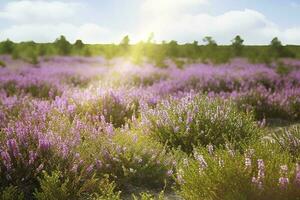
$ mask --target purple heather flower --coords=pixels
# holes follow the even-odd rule
[[[184,173],[185,172],[181,169],[180,168],[177,172],[177,176],[176,174],[177,178],[177,180],[179,184],[183,184],[185,182],[183,177]]]
[[[8,170],[10,170],[12,167],[11,158],[9,154],[7,153],[9,152],[3,151],[2,150],[1,155],[4,165],[7,169]]]
[[[297,162],[296,167],[295,182],[296,185],[300,186],[300,164],[298,163]]]
[[[28,162],[30,165],[33,164],[37,157],[37,153],[33,151],[29,151],[29,161]]]
[[[167,176],[172,176],[173,172],[172,168],[171,170],[168,170],[167,172]]]
[[[248,169],[252,168],[251,167],[251,163],[252,165],[251,160],[251,159],[246,157],[245,160],[245,167]]]
[[[279,180],[279,185],[281,189],[286,189],[289,183],[289,178],[285,177],[280,177]]]
[[[187,158],[184,158],[183,160],[183,164],[186,168],[189,164],[189,162]]]
[[[36,170],[37,173],[41,172],[43,170],[44,166],[43,162],[42,164],[40,164]]]
[[[61,151],[63,158],[66,158],[69,152],[69,149],[66,144],[63,144],[61,148]]]
[[[210,155],[213,155],[214,151],[214,148],[212,144],[209,144],[208,146],[207,144],[207,148]]]
[[[78,164],[74,164],[71,170],[73,173],[76,173],[78,168]]]
[[[45,139],[39,139],[39,149],[43,150],[41,151],[46,151],[50,149],[50,141],[49,140],[44,138]]]
[[[258,165],[258,178],[259,180],[263,180],[265,176],[265,168],[264,161],[262,159],[258,159],[257,161]]]
[[[7,145],[9,150],[15,158],[19,155],[19,150],[17,142],[15,139],[10,139],[7,141]]]
[[[100,169],[102,166],[102,162],[101,161],[97,159],[96,162],[95,166],[96,166],[97,169]]]
[[[208,167],[208,165],[205,160],[203,156],[198,154],[199,153],[195,153],[194,158],[195,156],[195,158],[198,162],[200,166],[200,169],[204,169]]]
[[[86,169],[87,173],[91,173],[94,168],[94,165],[92,164],[90,165],[88,165],[90,166]]]

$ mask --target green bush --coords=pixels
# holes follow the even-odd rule
[[[43,178],[39,178],[40,186],[41,189],[35,191],[34,195],[37,200],[57,200],[55,199],[63,200],[68,199],[72,196],[71,195],[68,190],[67,185],[69,181],[68,179],[66,180],[62,180],[62,176],[60,172],[59,171],[55,171],[50,175],[45,172]]]
[[[78,199],[105,200],[120,200],[120,192],[115,192],[116,185],[112,182],[110,182],[107,176],[100,179],[95,178],[95,176],[91,176],[90,178],[85,180],[81,173],[77,179],[71,176],[67,177],[58,171],[53,171],[50,176],[48,173],[44,172],[43,178],[39,178],[40,185],[40,189],[36,189],[34,196],[37,200],[55,200]]]
[[[165,143],[172,148],[180,147],[184,152],[192,152],[193,146],[198,146],[212,144],[219,146],[223,146],[228,142],[239,148],[245,143],[256,138],[260,132],[259,128],[254,120],[253,116],[249,113],[239,111],[235,105],[230,101],[226,101],[219,99],[214,100],[207,97],[195,96],[197,97],[187,97],[179,100],[171,99],[160,104],[154,109],[150,109],[142,114],[144,122],[142,127],[146,133],[164,144]]]
[[[4,68],[5,66],[6,68],[6,63],[5,62],[0,60],[0,67]]]
[[[120,191],[116,192],[116,184],[113,182],[111,182],[107,179],[109,178],[105,178],[101,180],[99,184],[99,193],[95,193],[91,195],[90,195],[89,199],[94,200],[121,200],[120,194],[122,193]]]
[[[300,126],[298,125],[299,126],[294,126],[287,128],[282,128],[276,131],[272,134],[272,138],[277,142],[284,151],[288,151],[294,158],[299,158],[300,156]]]
[[[165,198],[164,199],[164,195],[163,191],[159,193],[158,196],[156,196],[148,192],[142,192],[137,196],[133,194],[132,196],[133,200],[164,200]]]
[[[300,195],[297,175],[300,171],[295,172],[295,163],[292,162],[287,153],[285,153],[277,146],[273,144],[255,144],[252,149],[248,149],[244,155],[233,151],[219,150],[210,153],[204,148],[197,149],[194,153],[194,158],[190,158],[186,159],[178,166],[176,179],[178,183],[178,191],[183,199],[192,200],[202,199],[219,200],[233,200],[248,199],[265,200],[272,199],[276,200],[289,199],[299,199]],[[283,182],[279,183],[279,178],[285,179],[288,178],[289,183],[285,184]]]
[[[167,183],[171,181],[171,174],[173,167],[172,155],[166,153],[162,145],[152,140],[147,136],[142,134],[131,132],[126,133],[118,133],[112,138],[106,138],[102,136],[85,141],[77,150],[80,154],[82,159],[94,166],[97,176],[101,176],[104,174],[109,174],[111,179],[117,184],[117,187],[126,190],[130,188],[130,186],[136,186],[140,187],[143,186],[153,188],[162,188]]]
[[[1,189],[0,194],[0,199],[3,200],[23,200],[25,199],[24,194],[20,191],[19,191],[17,187],[13,186],[8,186],[8,187]]]
[[[261,120],[265,118],[275,118],[289,120],[293,121],[299,119],[300,103],[299,99],[297,98],[297,94],[290,92],[290,90],[286,91],[272,92],[270,90],[262,89],[258,89],[260,90],[254,89],[256,90],[251,90],[237,97],[235,100],[240,110],[252,110],[255,116],[255,119]],[[284,101],[281,100],[283,96],[287,96],[287,99]]]
[[[76,108],[76,113],[80,116],[86,116],[87,113],[92,115],[99,116],[103,116],[106,122],[110,123],[114,125],[114,127],[120,127],[124,126],[127,122],[138,115],[139,103],[137,98],[133,98],[128,95],[122,94],[127,96],[123,97],[120,93],[110,91],[100,95],[97,98],[86,101],[84,104],[78,104]]]
[[[280,64],[276,67],[276,71],[279,75],[284,76],[290,73],[291,69],[290,68],[286,66],[281,63],[278,63]]]

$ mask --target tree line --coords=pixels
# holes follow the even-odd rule
[[[191,61],[200,60],[203,62],[224,63],[235,57],[243,57],[247,58],[252,62],[263,62],[268,63],[279,58],[285,57],[300,58],[300,46],[292,45],[283,45],[280,40],[276,37],[272,39],[269,45],[254,46],[248,45],[244,45],[244,40],[238,35],[232,39],[230,45],[218,45],[217,43],[212,37],[208,36],[203,39],[203,44],[200,45],[197,40],[191,43],[179,44],[174,39],[168,42],[164,41],[157,43],[153,40],[153,35],[152,33],[146,41],[141,41],[135,44],[130,44],[130,40],[129,36],[125,36],[120,42],[119,44],[84,44],[81,40],[77,40],[73,43],[70,43],[65,36],[61,36],[51,43],[36,43],[32,41],[16,43],[8,39],[4,41],[0,42],[0,54],[9,54],[15,59],[22,59],[37,65],[39,56],[53,56],[57,55],[68,56],[103,56],[108,60],[109,60],[115,57],[125,57],[129,58],[134,62],[138,64],[142,62],[146,59],[161,67],[165,66],[166,57],[172,59],[178,66],[182,65],[182,57]]]

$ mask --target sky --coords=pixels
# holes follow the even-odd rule
[[[204,36],[212,36],[220,44],[229,44],[234,36],[239,35],[244,39],[246,44],[269,44],[272,38],[277,37],[285,44],[300,44],[300,0],[176,0],[60,0],[0,0],[0,40],[10,39],[17,42],[24,41],[51,42],[61,35],[65,35],[69,41],[74,42],[77,38],[86,43],[118,43],[125,35],[129,35],[132,44],[145,39],[153,32],[155,42],[175,40],[181,43],[191,42],[195,40],[201,43]]]

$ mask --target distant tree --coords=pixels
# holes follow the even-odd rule
[[[276,37],[272,39],[270,45],[269,52],[270,56],[275,58],[284,57],[293,57],[296,55],[284,46],[282,44],[280,40]]]
[[[203,42],[205,43],[204,52],[203,50],[202,58],[204,62],[211,61],[215,62],[214,60],[216,59],[217,53],[216,54],[217,48],[217,44],[215,40],[211,37],[209,36],[207,36],[203,38]]]
[[[208,46],[217,46],[217,44],[215,40],[213,40],[213,38],[211,36],[207,36],[203,38],[203,42]]]
[[[130,39],[128,35],[124,36],[120,43],[121,46],[128,47],[129,45]]]
[[[198,41],[193,41],[192,45],[193,43],[193,47],[198,47]]]
[[[154,34],[155,33],[151,32],[147,39],[147,43],[153,43],[154,41],[153,42],[154,38]]]
[[[280,55],[283,51],[283,47],[281,41],[276,37],[272,39],[270,44],[270,48],[272,52],[273,53],[274,53],[276,57],[279,57]]]
[[[13,52],[14,48],[14,43],[10,40],[8,39],[0,43],[0,53],[3,54],[11,54]]]
[[[178,45],[177,41],[173,40],[169,42],[168,45],[168,52],[169,56],[173,57],[177,57],[178,55]]]
[[[76,40],[74,44],[74,47],[77,49],[82,49],[84,46],[84,42],[83,44],[82,40]]]
[[[240,56],[242,55],[242,51],[244,46],[243,45],[244,40],[238,35],[232,40],[232,46],[234,53],[235,56]]]
[[[128,35],[126,35],[121,41],[119,47],[120,45],[121,50],[120,48],[122,54],[125,56],[129,54],[129,47],[130,39]]]
[[[64,37],[66,36],[61,35],[60,38],[56,39],[56,42],[55,40],[54,44],[58,52],[58,54],[63,55],[69,55],[71,51],[71,45],[69,41]]]

